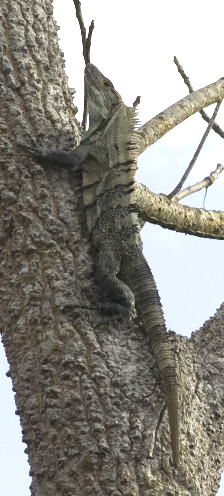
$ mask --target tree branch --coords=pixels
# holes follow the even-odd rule
[[[76,16],[79,23],[81,33],[83,49],[83,55],[85,63],[86,64],[90,62],[90,52],[92,35],[94,28],[94,21],[92,20],[89,27],[88,34],[86,37],[86,30],[83,19],[81,9],[81,2],[78,0],[73,0],[75,6],[76,12]],[[85,87],[84,90],[84,103],[83,114],[82,125],[81,125],[84,131],[86,129],[87,117],[88,110],[87,109],[87,97]]]
[[[212,185],[219,175],[224,169],[224,165],[218,164],[215,170],[207,177],[205,177],[202,181],[198,182],[193,185],[186,188],[178,193],[174,196],[172,197],[172,201],[176,201],[177,202],[181,200],[181,199],[194,193],[199,191],[205,187],[206,188],[207,188]]]
[[[154,143],[165,134],[183,121],[203,108],[215,103],[224,98],[224,78],[222,78],[217,81],[188,95],[165,110],[147,122],[136,130],[136,133],[139,139],[138,145],[139,149],[138,153],[139,155],[148,147]]]
[[[217,104],[214,111],[209,123],[203,136],[197,148],[195,153],[181,179],[177,185],[171,193],[167,195],[171,199],[177,195],[177,194],[181,189],[183,185],[190,173],[196,161],[205,142],[212,127],[218,112],[222,102],[221,99]]]
[[[91,40],[92,34],[94,27],[94,21],[92,20],[90,25],[89,28],[88,34],[86,37],[86,30],[83,19],[81,9],[81,2],[78,0],[73,0],[75,6],[76,12],[76,16],[79,23],[81,33],[83,49],[83,55],[85,63],[86,64],[90,62],[90,54]]]
[[[183,79],[187,87],[188,87],[189,93],[191,93],[194,91],[189,78],[186,74],[183,68],[179,62],[176,56],[174,56],[174,63],[176,64],[178,71]],[[224,132],[217,123],[214,122],[212,127],[215,132],[221,137],[224,138]],[[201,109],[200,113],[202,117],[205,121],[209,123],[210,122],[210,118],[203,109],[202,111]]]
[[[200,237],[223,240],[224,238],[224,212],[194,208],[182,205],[172,201],[166,196],[162,194],[156,194],[150,191],[146,186],[136,183],[135,190],[135,201],[138,213],[142,221],[147,221],[151,223],[161,225],[159,226],[175,231]]]
[[[90,62],[90,53],[91,43],[92,35],[94,28],[94,20],[92,20],[90,25],[89,28],[88,35],[86,39],[86,48],[85,46],[86,54],[86,58],[85,60],[86,64]]]

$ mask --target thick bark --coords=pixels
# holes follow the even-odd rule
[[[1,109],[0,117],[1,137],[0,180],[0,237],[1,317],[0,326],[16,397],[17,411],[20,417],[32,474],[32,496],[134,495],[149,496],[175,494],[209,496],[215,494],[223,460],[223,444],[222,440],[224,392],[223,383],[223,308],[190,341],[170,333],[170,341],[176,352],[179,368],[182,415],[181,430],[182,466],[174,472],[169,464],[170,448],[167,414],[162,416],[165,401],[158,383],[158,373],[142,328],[124,316],[116,317],[102,311],[102,291],[94,284],[89,246],[86,239],[82,212],[79,174],[71,176],[64,170],[50,169],[44,170],[16,146],[16,141],[42,138],[45,142],[68,148],[78,134],[74,121],[75,115],[63,70],[63,60],[58,48],[51,1],[2,0],[0,7],[1,18],[2,64],[0,93]]]
[[[139,153],[140,154],[148,147],[154,143],[169,131],[192,115],[204,108],[224,98],[224,78],[222,78],[217,81],[188,95],[182,99],[166,109],[143,125],[137,130],[140,138]]]
[[[223,240],[224,238],[224,211],[207,210],[202,208],[194,208],[179,204],[173,201],[163,194],[156,194],[152,192],[144,185],[140,184],[136,184],[135,189],[135,200],[138,207],[138,212],[140,217],[143,222],[147,221],[178,232],[182,232],[200,237]]]

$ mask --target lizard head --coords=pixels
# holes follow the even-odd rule
[[[88,103],[88,107],[90,122],[95,119],[100,120],[109,118],[114,107],[115,106],[122,102],[121,96],[119,94],[115,89],[111,81],[107,78],[92,64],[88,63],[85,69],[85,89],[87,93]]]

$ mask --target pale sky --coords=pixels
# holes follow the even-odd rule
[[[187,94],[187,90],[173,62],[173,55],[177,56],[191,80],[192,85],[196,89],[215,81],[223,75],[223,2],[219,0],[209,2],[190,0],[182,2],[176,0],[151,2],[147,0],[112,0],[82,0],[83,16],[87,26],[93,18],[95,23],[91,53],[91,60],[105,75],[111,79],[127,105],[132,105],[137,95],[141,95],[141,103],[139,107],[139,117],[142,123]],[[223,260],[223,243],[219,241],[205,240],[171,232],[155,226],[148,226],[143,231],[144,251],[155,276],[163,303],[167,326],[179,333],[187,335],[201,326],[205,320],[212,316],[223,300],[224,265]],[[200,116],[196,115],[168,134],[143,154],[139,160],[138,179],[155,192],[168,193],[176,184],[189,162],[207,126]],[[7,368],[2,357],[0,370],[2,399],[0,413],[0,470],[1,492],[5,496],[29,496],[28,468],[23,450],[18,419],[14,414],[15,409],[10,381],[4,375]],[[61,28],[59,34],[61,47],[65,54],[67,72],[70,86],[76,88],[75,103],[82,110],[83,81],[82,74],[83,66],[81,38],[72,0],[54,0],[55,17]],[[212,132],[186,186],[204,178],[223,160],[223,141]],[[209,189],[205,202],[205,208],[224,210],[223,188],[224,175]],[[204,191],[185,199],[187,204],[203,207]],[[224,102],[219,113],[218,121],[224,129]],[[208,109],[210,115],[213,109]]]

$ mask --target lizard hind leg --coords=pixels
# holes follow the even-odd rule
[[[103,290],[113,301],[112,306],[117,312],[126,311],[131,314],[133,312],[134,304],[134,296],[131,290],[124,282],[120,280],[118,276],[120,268],[120,262],[119,257],[113,254],[113,251],[106,250],[100,250],[95,264],[95,279],[100,285]]]

